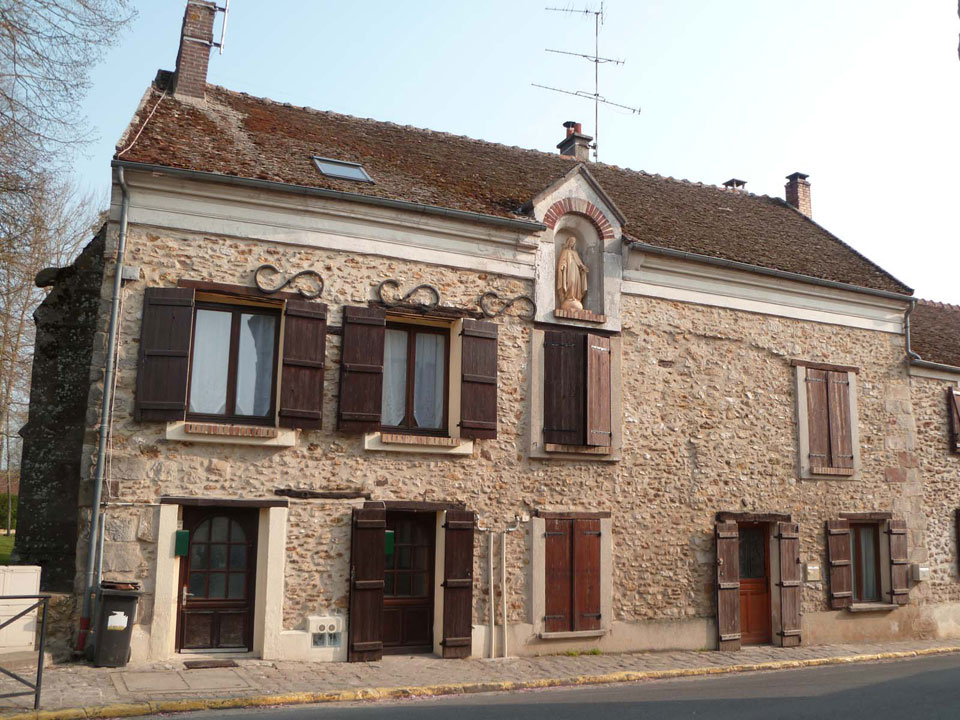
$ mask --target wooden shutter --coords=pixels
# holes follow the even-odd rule
[[[778,531],[777,536],[779,542],[780,606],[780,644],[784,647],[800,646],[801,638],[801,568],[799,554],[799,524],[788,522],[779,522],[777,526]]]
[[[382,659],[382,626],[384,583],[386,510],[382,508],[353,508],[351,547],[348,658],[349,662],[366,661],[376,661]]]
[[[585,333],[563,330],[546,330],[544,334],[543,430],[545,443],[576,445],[585,445],[586,398],[585,377],[586,353],[585,349],[586,337]]]
[[[545,518],[545,605],[544,632],[567,632],[573,628],[573,568],[571,554],[573,525],[569,519],[553,518]]]
[[[497,437],[497,371],[498,325],[492,322],[464,319],[462,329],[461,367],[460,436],[466,438],[482,438],[491,439]]]
[[[809,465],[814,472],[822,468],[828,468],[830,464],[830,441],[827,378],[827,371],[810,368],[803,368],[799,370],[805,372],[807,403],[808,445]]]
[[[385,311],[379,308],[344,306],[343,311],[339,397],[338,402],[338,430],[355,434],[380,430],[383,374],[383,360],[385,336]]]
[[[957,545],[957,550],[956,555],[958,563],[958,571],[960,571],[960,509],[955,510],[955,529]]]
[[[736,522],[721,522],[716,524],[715,532],[716,542],[717,569],[716,580],[717,605],[718,650],[739,650],[741,645],[738,526]]]
[[[586,339],[586,382],[587,390],[585,443],[589,446],[598,446],[609,447],[611,443],[611,347],[610,338],[597,335],[588,335]]]
[[[947,394],[949,421],[950,448],[953,453],[960,453],[960,390],[954,387],[947,387]]]
[[[150,287],[145,290],[140,342],[136,397],[134,415],[137,421],[169,421],[182,420],[185,414],[193,317],[194,290],[189,288],[166,288]]]
[[[472,628],[474,540],[475,513],[471,511],[449,509],[446,513],[445,530],[443,597],[443,623],[442,654],[444,658],[468,658],[472,653]]]
[[[831,608],[838,609],[849,607],[852,603],[853,592],[852,587],[851,549],[850,528],[848,520],[844,519],[826,521],[827,546],[829,569],[829,588]]]
[[[891,584],[891,603],[905,605],[909,600],[909,571],[907,527],[906,522],[900,519],[889,519],[887,530],[889,538],[890,574]]]
[[[588,630],[597,630],[601,628],[600,584],[601,542],[600,519],[573,519],[573,615],[574,623],[572,629],[577,631]]]
[[[830,371],[826,373],[827,377],[829,411],[830,467],[836,469],[853,469],[852,430],[850,396],[850,380],[847,372]]]
[[[279,422],[282,427],[320,429],[322,424],[322,415],[326,337],[326,304],[301,300],[287,300],[285,310],[282,367],[280,393]]]

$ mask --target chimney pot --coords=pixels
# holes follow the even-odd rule
[[[795,172],[787,176],[788,183],[785,186],[785,196],[786,202],[808,217],[812,217],[811,184],[807,181],[808,175],[800,172]]]
[[[723,183],[723,186],[730,190],[734,190],[737,191],[745,189],[746,181],[741,179],[731,178]]]
[[[589,162],[590,144],[593,138],[582,133],[582,124],[574,121],[563,122],[563,126],[566,130],[566,137],[557,146],[561,155],[572,157],[581,162]]]
[[[208,0],[187,0],[182,27],[173,88],[175,94],[204,98],[206,80],[210,51],[213,45],[213,28],[217,7],[215,3]]]

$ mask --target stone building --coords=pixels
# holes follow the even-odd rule
[[[810,183],[801,172],[789,175],[785,200],[749,194],[737,180],[718,188],[589,162],[590,138],[570,122],[555,155],[272,102],[205,84],[215,5],[189,0],[176,72],[160,72],[117,147],[110,221],[73,267],[54,274],[54,290],[39,311],[35,382],[25,440],[19,557],[44,564],[47,587],[80,591],[86,573],[94,486],[102,479],[102,578],[139,581],[144,592],[134,634],[134,658],[159,660],[181,652],[234,651],[269,658],[368,660],[387,652],[435,652],[447,657],[560,652],[569,649],[737,648],[742,643],[796,644],[960,635],[954,490],[960,461],[950,423],[960,365],[956,342],[924,349],[921,340],[960,326],[947,308],[919,303],[912,349],[907,331],[913,291],[811,220]],[[100,415],[110,343],[117,359],[112,413]],[[101,426],[110,431],[103,462],[97,462]],[[60,373],[64,357],[80,372]]]

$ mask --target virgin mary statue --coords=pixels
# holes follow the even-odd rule
[[[587,277],[588,269],[581,259],[575,247],[576,239],[573,235],[568,235],[558,259],[556,271],[556,285],[558,297],[559,308],[565,310],[579,310],[583,309],[582,301],[587,292]]]

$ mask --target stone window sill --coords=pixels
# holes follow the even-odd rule
[[[545,452],[552,453],[564,453],[594,455],[609,455],[612,449],[608,446],[589,446],[569,445],[550,443],[545,443],[544,448]]]
[[[854,603],[847,608],[848,611],[853,613],[876,612],[887,612],[896,609],[901,606],[894,604],[877,602],[875,603]]]
[[[545,640],[580,639],[602,637],[610,631],[607,629],[600,629],[598,630],[575,631],[555,632],[542,632],[538,633],[538,637]]]
[[[364,434],[364,449],[370,451],[402,452],[411,453],[426,453],[439,455],[462,456],[473,454],[473,440],[456,438],[376,432]]]
[[[257,426],[204,423],[178,421],[167,423],[165,438],[170,441],[227,444],[248,445],[268,447],[294,447],[297,442],[298,431],[293,429]]]

